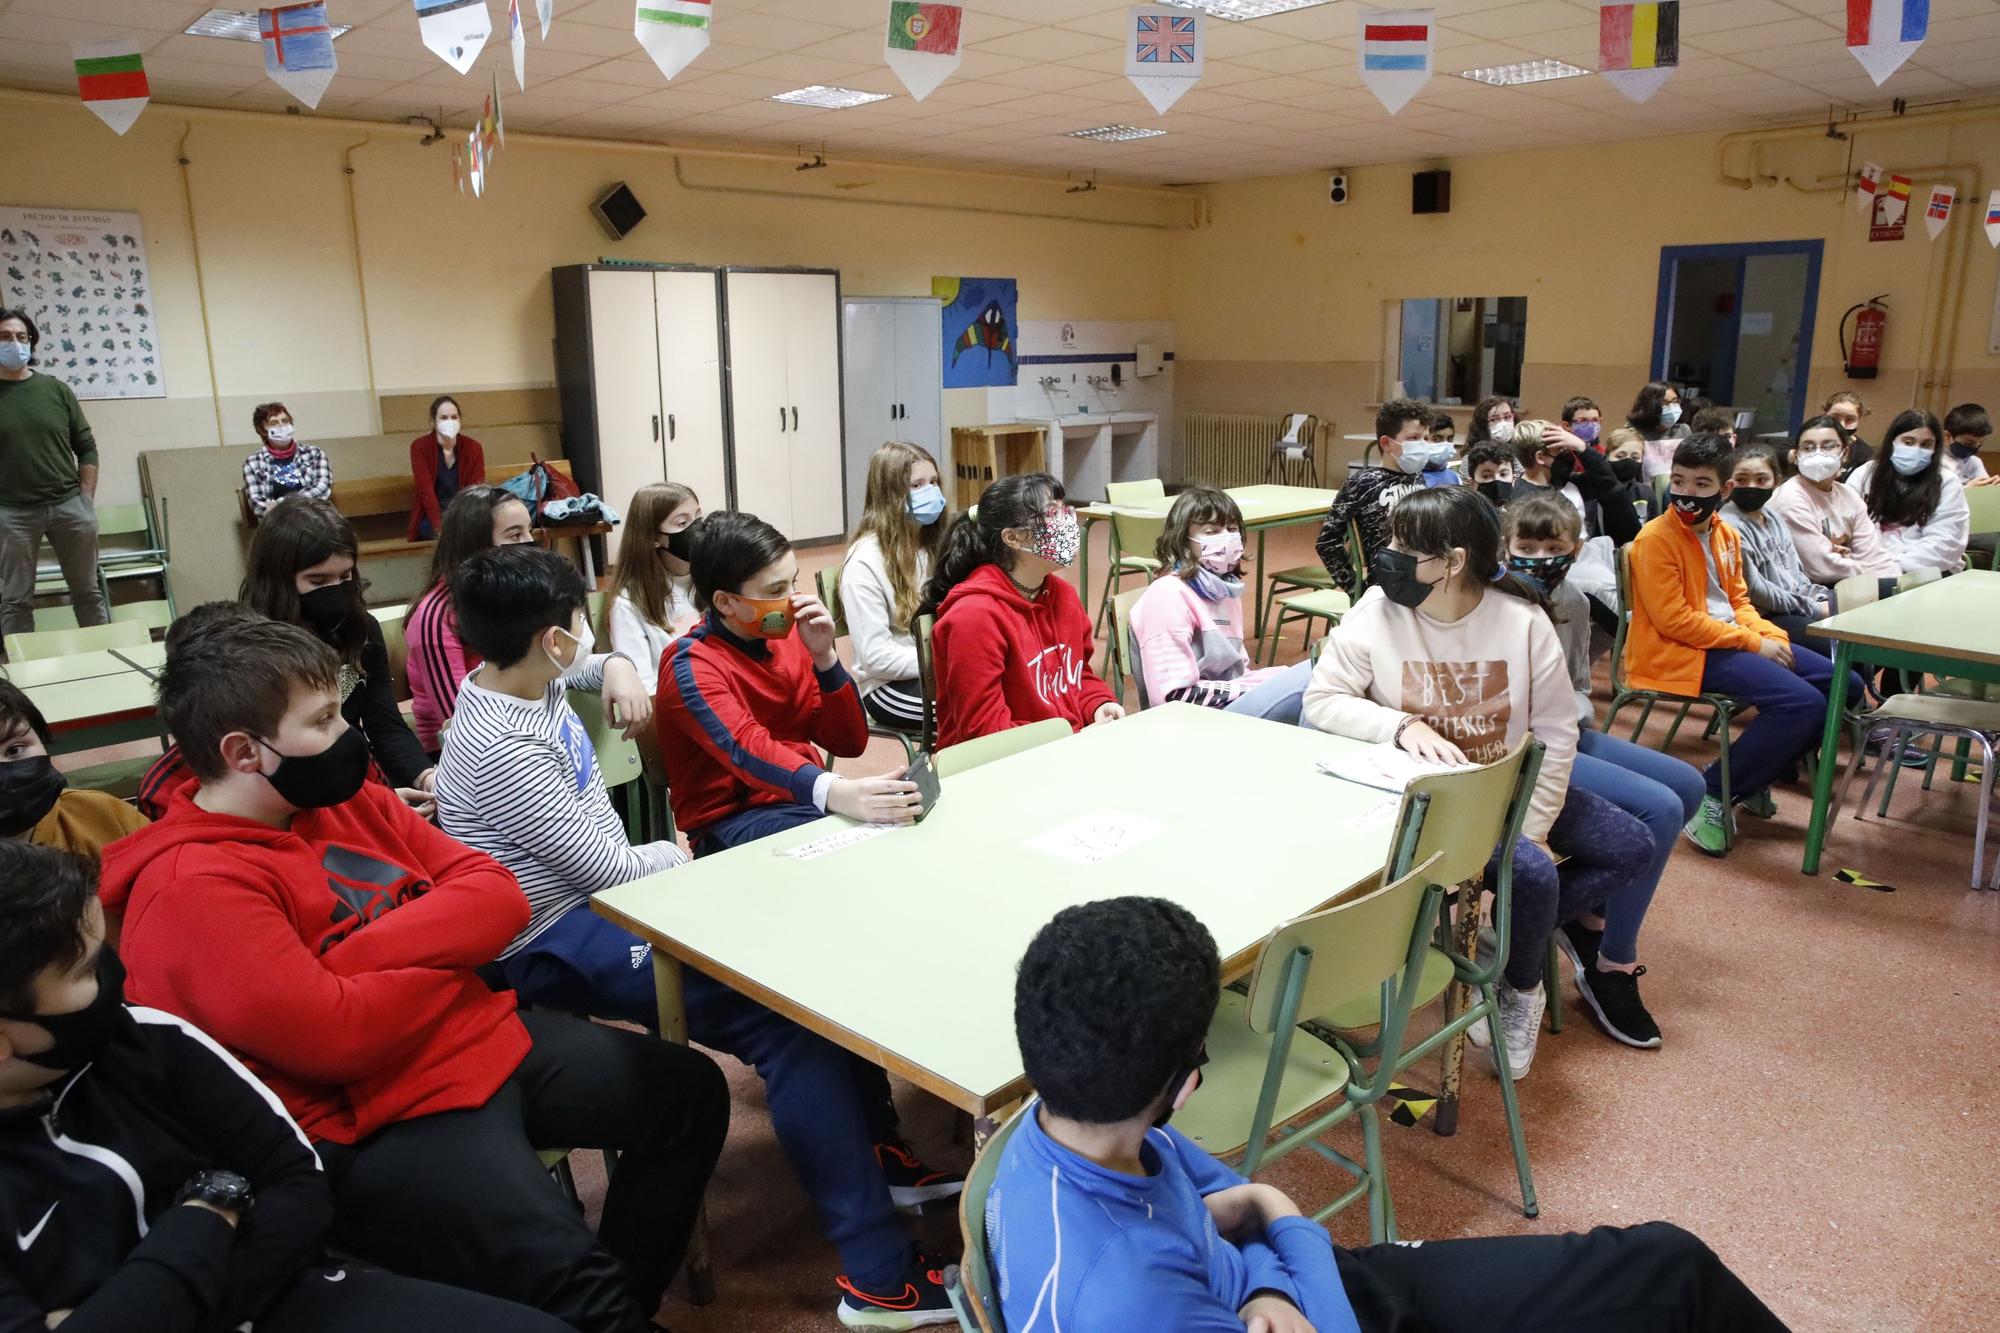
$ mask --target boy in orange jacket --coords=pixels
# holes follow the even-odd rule
[[[1736,532],[1713,518],[1730,491],[1727,440],[1714,434],[1683,440],[1673,456],[1667,511],[1646,524],[1629,549],[1631,616],[1624,663],[1626,679],[1637,688],[1687,696],[1708,692],[1725,694],[1755,710],[1755,718],[1731,744],[1733,800],[1750,814],[1769,819],[1777,810],[1768,786],[1800,761],[1822,729],[1834,668],[1826,657],[1791,643],[1784,630],[1760,616],[1748,597]],[[1719,762],[1706,770],[1707,797],[1684,831],[1705,853],[1721,857],[1728,850],[1733,812],[1723,806]]]

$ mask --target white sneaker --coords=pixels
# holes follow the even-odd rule
[[[1527,991],[1515,991],[1502,980],[1496,986],[1500,1021],[1505,1039],[1512,1078],[1516,1083],[1526,1076],[1532,1064],[1546,1004],[1546,993],[1541,983]],[[1498,1074],[1498,1061],[1491,1046],[1486,1048],[1488,1062]]]

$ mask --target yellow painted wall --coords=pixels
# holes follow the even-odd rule
[[[136,210],[142,212],[156,294],[169,398],[85,404],[102,449],[106,498],[136,498],[139,451],[218,444],[191,242],[198,236],[223,416],[222,443],[251,449],[250,407],[272,397],[288,402],[306,439],[350,437],[378,431],[376,394],[552,384],[550,267],[611,256],[636,260],[839,268],[848,295],[929,295],[933,275],[1016,276],[1024,319],[1158,319],[1168,317],[1167,230],[1009,216],[1029,211],[1166,223],[1186,215],[1185,202],[1110,191],[1075,199],[1052,187],[960,175],[840,168],[800,175],[787,164],[687,161],[688,182],[737,190],[817,190],[821,199],[709,192],[677,184],[672,158],[614,147],[537,146],[519,138],[500,155],[484,200],[462,199],[452,183],[448,144],[420,148],[413,137],[384,131],[353,154],[356,227],[350,227],[341,150],[370,136],[297,116],[213,121],[155,104],[122,139],[73,101],[55,104],[0,92],[8,133],[0,203]],[[630,184],[651,214],[624,243],[612,243],[586,210],[591,199],[620,178]],[[984,390],[947,393],[946,425],[984,421]],[[176,147],[188,127],[186,151],[195,225],[189,228]],[[903,203],[850,203],[873,196]]]
[[[1570,393],[1589,393],[1620,417],[1649,370],[1661,246],[1821,238],[1826,245],[1809,388],[1814,400],[1845,386],[1834,330],[1845,308],[1885,292],[1892,307],[1883,376],[1855,386],[1873,402],[1877,429],[1894,409],[1929,395],[1940,406],[1973,398],[2000,406],[2000,360],[1987,352],[1996,280],[1996,257],[1979,232],[1987,191],[2000,182],[2000,116],[1981,124],[1863,131],[1853,143],[1854,163],[1874,159],[1893,169],[1964,162],[1978,167],[1984,185],[1976,198],[1961,197],[1951,231],[1933,244],[1920,221],[1929,181],[1920,177],[1905,241],[1868,244],[1866,216],[1839,193],[1804,194],[1783,185],[1745,190],[1715,181],[1713,135],[1548,149],[1454,160],[1450,215],[1414,217],[1409,210],[1411,165],[1354,171],[1352,203],[1329,206],[1322,173],[1210,186],[1213,226],[1176,237],[1179,410],[1314,411],[1333,418],[1340,433],[1367,433],[1378,393],[1383,302],[1393,299],[1465,295],[1529,297],[1528,359],[1522,394],[1530,410],[1551,415]],[[1915,374],[1931,311],[1948,296],[1941,274],[1953,230],[1972,232],[1950,382],[1925,393]],[[1818,139],[1775,145],[1761,154],[1761,171],[1805,180],[1848,171],[1848,145]]]

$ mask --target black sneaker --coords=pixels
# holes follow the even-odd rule
[[[900,1285],[892,1291],[881,1293],[862,1291],[843,1275],[837,1280],[843,1294],[836,1311],[839,1319],[846,1327],[897,1330],[940,1324],[953,1324],[957,1319],[944,1284],[944,1264],[919,1252],[907,1264]]]
[[[1615,1040],[1633,1047],[1649,1049],[1662,1045],[1660,1029],[1640,999],[1637,981],[1648,970],[1642,965],[1633,973],[1598,969],[1594,966],[1578,975],[1580,993],[1601,1028]]]
[[[1579,987],[1583,985],[1586,972],[1595,970],[1604,932],[1585,927],[1577,920],[1562,925],[1558,938],[1559,945],[1571,961]]]
[[[897,1209],[909,1213],[922,1213],[926,1203],[958,1195],[963,1189],[963,1177],[931,1168],[921,1161],[904,1142],[877,1144],[875,1154],[889,1188],[892,1200]]]

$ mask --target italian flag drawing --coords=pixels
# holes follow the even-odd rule
[[[713,5],[708,0],[635,0],[635,36],[665,77],[670,80],[709,47]]]
[[[915,0],[890,0],[884,59],[917,101],[923,99],[956,71],[962,61],[959,50],[963,8],[954,4],[920,3]]]
[[[150,93],[137,40],[129,35],[76,43],[72,46],[80,96],[86,106],[120,136],[129,130],[149,101]]]

